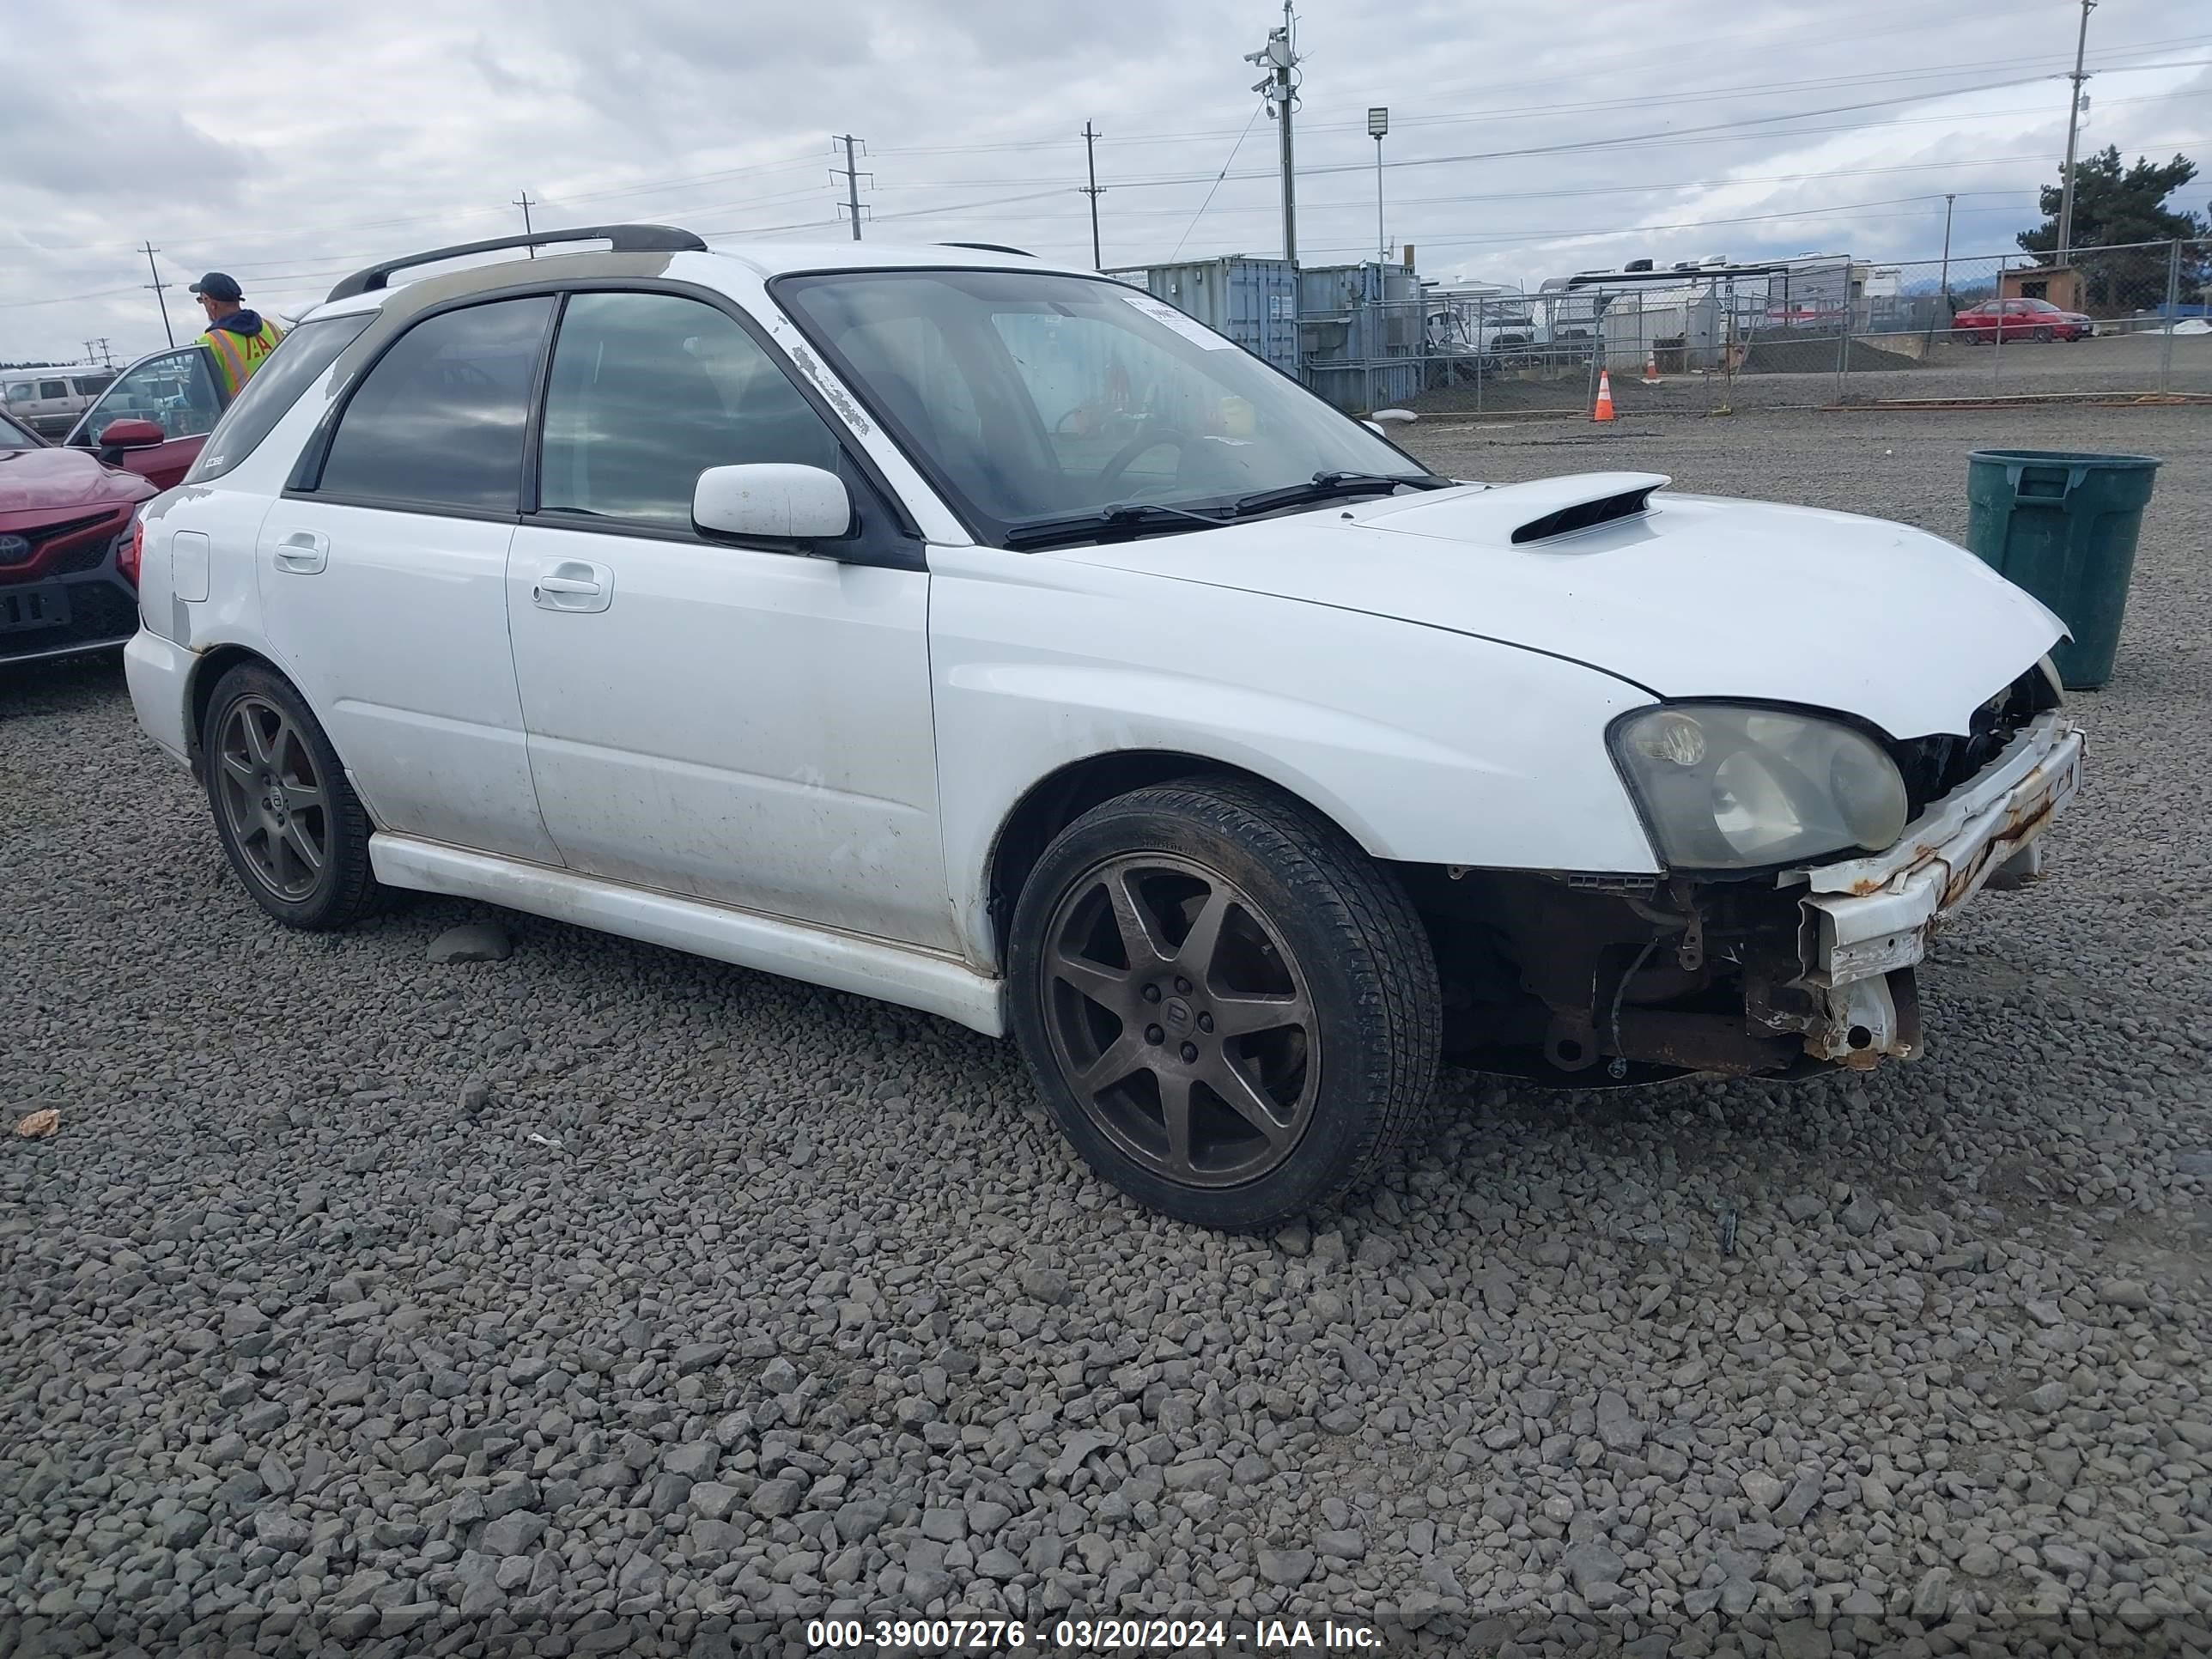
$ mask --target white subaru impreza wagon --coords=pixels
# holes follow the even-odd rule
[[[1273,1226],[1373,1174],[1421,1119],[1443,1056],[1575,1085],[1706,1072],[1779,1076],[1913,1057],[1922,1042],[1914,975],[1933,932],[1994,874],[2032,872],[2041,833],[2076,790],[2083,754],[2046,658],[2060,621],[1956,547],[1893,522],[1668,492],[1658,475],[1602,472],[1501,488],[1449,479],[1146,292],[1000,248],[708,245],[666,226],[606,226],[531,239],[605,248],[464,265],[520,240],[433,250],[356,273],[303,319],[224,416],[186,480],[145,509],[129,684],[143,728],[204,782],[221,845],[258,904],[293,927],[341,927],[393,887],[463,896],[914,1006],[1018,1041],[1066,1137],[1103,1176],[1165,1213],[1230,1230]],[[1878,617],[1821,603],[1837,573],[1893,599]]]

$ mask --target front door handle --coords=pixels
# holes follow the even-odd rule
[[[328,556],[328,540],[321,532],[297,531],[287,536],[276,548],[273,562],[279,570],[297,574],[319,574],[326,568]]]
[[[602,612],[608,609],[611,599],[612,576],[608,567],[581,561],[563,560],[546,565],[533,580],[532,603],[542,609],[582,613]]]

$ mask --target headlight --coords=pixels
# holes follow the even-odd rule
[[[1881,849],[1895,842],[1907,823],[1908,799],[1899,769],[1876,743],[1856,730],[1833,721],[1761,708],[1700,702],[1642,710],[1615,722],[1610,735],[1615,759],[1650,826],[1662,859],[1671,868],[1720,870],[1759,868],[1850,848]]]

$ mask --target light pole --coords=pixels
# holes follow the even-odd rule
[[[1370,106],[1367,113],[1367,129],[1376,143],[1378,262],[1383,264],[1389,263],[1389,246],[1384,229],[1384,215],[1382,141],[1389,129],[1389,111],[1387,106]]]
[[[1291,0],[1284,0],[1285,25],[1270,32],[1267,45],[1257,52],[1246,55],[1245,61],[1263,67],[1267,76],[1251,89],[1264,95],[1271,118],[1279,120],[1284,251],[1284,258],[1295,266],[1297,260],[1295,198],[1295,167],[1291,116],[1297,101],[1296,70],[1299,61],[1293,46],[1294,17]]]

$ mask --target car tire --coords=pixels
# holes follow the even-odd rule
[[[313,932],[343,928],[374,908],[382,891],[374,879],[368,848],[372,824],[325,732],[295,689],[280,676],[259,665],[244,664],[224,674],[209,702],[202,730],[203,772],[218,838],[235,873],[264,911],[288,927]]]
[[[1196,779],[1142,789],[1094,807],[1055,837],[1026,880],[1013,914],[1009,963],[1013,1020],[1022,1051],[1060,1129],[1092,1170],[1143,1205],[1175,1218],[1233,1233],[1271,1230],[1331,1201],[1382,1170],[1425,1119],[1437,1085],[1442,1015],[1435,956],[1422,922],[1399,883],[1333,825],[1291,798],[1256,783]]]
[[[2054,338],[2053,331],[2045,325],[2034,329],[2032,337],[2036,343],[2050,343]]]

